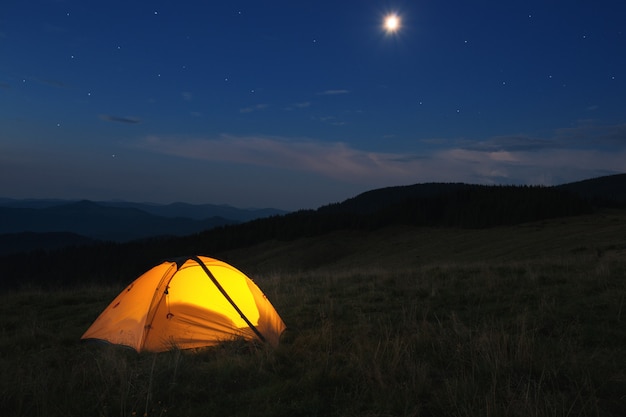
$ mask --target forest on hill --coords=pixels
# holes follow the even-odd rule
[[[77,245],[55,250],[40,250],[13,254],[0,257],[3,264],[3,271],[0,278],[4,288],[27,285],[62,286],[89,281],[98,282],[114,282],[140,273],[165,259],[194,254],[213,256],[232,250],[272,241],[290,241],[305,237],[320,236],[339,231],[373,231],[388,227],[415,227],[481,229],[592,213],[598,206],[623,207],[623,200],[606,198],[610,194],[596,195],[586,194],[587,190],[600,189],[585,183],[581,193],[574,185],[568,188],[533,186],[493,186],[458,184],[421,184],[410,186],[385,188],[368,192],[342,202],[323,206],[315,210],[306,210],[254,220],[244,223],[217,227],[203,232],[181,237],[163,237],[138,240],[126,243],[103,242],[87,245]],[[613,190],[625,182],[626,174],[594,180],[596,185],[610,180]]]

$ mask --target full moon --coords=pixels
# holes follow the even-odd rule
[[[397,15],[393,14],[392,14],[385,16],[384,23],[384,27],[387,32],[390,33],[396,32],[399,29],[400,25],[400,19]]]

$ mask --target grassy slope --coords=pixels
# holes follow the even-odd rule
[[[222,415],[290,416],[307,415],[536,416],[626,416],[626,238],[626,212],[616,212],[490,230],[388,229],[366,234],[353,232],[291,242],[276,242],[220,255],[256,279],[291,329],[278,349],[236,342],[205,351],[139,355],[122,349],[78,344],[79,336],[119,290],[115,288],[82,288],[50,293],[28,290],[2,295],[0,306],[0,382],[2,415],[47,416]]]
[[[392,227],[372,232],[338,232],[319,238],[308,238],[285,242],[271,242],[219,255],[250,272],[282,270],[290,271],[359,268],[374,268],[409,269],[433,264],[454,263],[522,261],[546,257],[551,259],[573,255],[597,255],[606,252],[626,249],[626,212],[622,210],[606,210],[598,214],[550,220],[507,227],[473,230]]]

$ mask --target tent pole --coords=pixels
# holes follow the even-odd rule
[[[266,342],[265,338],[253,324],[249,320],[232,299],[220,284],[215,277],[210,271],[206,265],[200,260],[198,256],[192,256],[191,259],[198,263],[207,275],[212,281],[225,298],[226,298],[239,314],[242,319],[243,319],[259,338],[262,342]]]

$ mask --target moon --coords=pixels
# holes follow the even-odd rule
[[[398,15],[394,14],[390,14],[384,17],[384,28],[387,33],[394,33],[398,31],[400,27],[400,19]]]

